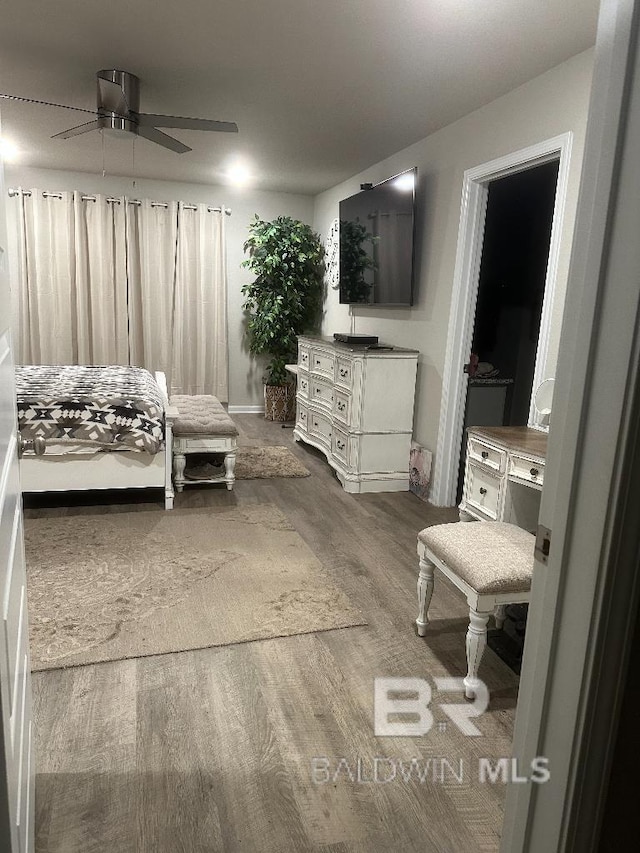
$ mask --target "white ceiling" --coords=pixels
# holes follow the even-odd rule
[[[142,139],[120,138],[104,135],[104,163],[109,174],[212,184],[224,182],[223,172],[233,158],[243,158],[254,172],[256,188],[307,193],[319,192],[420,139],[594,44],[598,0],[170,0],[1,0],[0,5],[0,92],[95,109],[95,71],[106,67],[131,71],[141,78],[141,111],[237,121],[239,135],[168,130],[194,149],[180,156]],[[19,145],[23,165],[102,173],[102,134],[95,132],[67,140],[51,140],[50,135],[92,118],[68,110],[0,101],[5,136]]]

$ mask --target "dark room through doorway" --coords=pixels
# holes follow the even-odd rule
[[[493,181],[489,187],[469,373],[464,426],[527,425],[528,421],[546,280],[559,165],[558,159]],[[466,442],[463,442],[458,499],[461,495]]]

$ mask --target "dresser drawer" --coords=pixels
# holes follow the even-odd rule
[[[477,461],[489,468],[501,473],[505,471],[506,457],[506,452],[496,449],[473,437],[469,437],[468,442],[468,454],[469,458]]]
[[[306,405],[298,398],[297,401],[296,426],[306,431],[307,431],[308,427],[308,410]]]
[[[331,446],[332,432],[332,425],[331,421],[328,417],[313,411],[309,411],[308,416],[308,431],[319,439],[329,447]]]
[[[466,502],[483,513],[490,518],[496,520],[499,512],[502,485],[503,481],[476,463],[468,463],[466,479]]]
[[[298,365],[308,370],[310,363],[310,352],[309,347],[303,344],[299,344],[298,353]]]
[[[333,381],[334,377],[334,372],[335,358],[333,353],[329,353],[312,349],[309,356],[310,360],[310,370],[314,373],[324,376]]]
[[[337,390],[336,389],[334,396],[334,418],[346,425],[350,425],[351,403],[351,396],[347,393]]]
[[[333,430],[331,446],[332,454],[339,461],[348,466],[349,462],[349,440],[347,434],[335,428]]]
[[[536,461],[515,454],[511,454],[510,459],[509,476],[527,482],[538,485],[542,487],[544,479],[544,462]]]
[[[344,388],[348,390],[352,389],[353,375],[353,361],[341,357],[337,357],[336,362],[335,381],[336,385]]]
[[[309,381],[309,398],[311,402],[320,404],[325,407],[330,411],[332,410],[334,401],[334,390],[332,384],[312,375]]]
[[[297,389],[298,395],[304,398],[304,399],[308,399],[309,395],[309,376],[305,371],[299,370],[297,377]]]

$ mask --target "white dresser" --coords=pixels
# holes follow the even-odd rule
[[[313,445],[324,453],[347,492],[364,492],[404,491],[409,489],[409,457],[413,426],[413,413],[418,351],[399,348],[373,349],[336,343],[332,339],[301,336],[298,340],[297,401],[295,439]]]

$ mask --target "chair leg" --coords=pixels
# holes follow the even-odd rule
[[[419,636],[425,636],[428,624],[428,611],[433,593],[434,583],[434,564],[429,561],[424,554],[420,554],[419,565],[420,569],[417,584],[418,604],[419,612],[416,620],[417,632]]]
[[[495,624],[497,629],[502,629],[505,621],[506,607],[508,605],[497,605],[494,612]]]
[[[466,649],[468,669],[467,675],[463,680],[466,698],[474,699],[479,681],[477,675],[480,663],[486,646],[487,634],[487,625],[492,612],[479,612],[470,607],[469,615],[470,619],[466,637]]]

